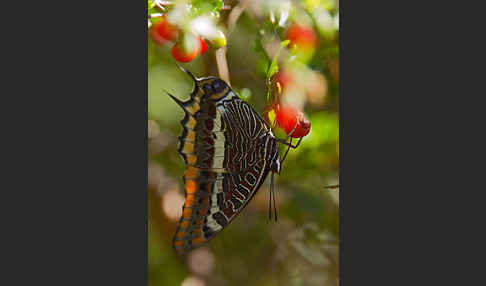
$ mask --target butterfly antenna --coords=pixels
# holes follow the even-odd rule
[[[191,72],[179,65],[177,65],[179,68],[180,69],[187,74],[196,82],[198,81],[197,79]]]
[[[271,223],[272,215],[272,210],[271,212],[272,206],[272,200],[273,184],[273,172],[272,172],[270,184],[269,197],[269,220]]]
[[[273,200],[274,210],[274,214],[275,222],[278,222],[277,211],[275,200],[276,195],[275,190],[275,186],[274,189]],[[272,172],[272,182],[273,180],[274,172],[273,174]]]

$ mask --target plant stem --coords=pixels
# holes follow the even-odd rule
[[[219,48],[215,53],[218,71],[219,77],[223,80],[231,87],[229,72],[226,56],[226,46]]]

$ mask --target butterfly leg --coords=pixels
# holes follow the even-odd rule
[[[276,138],[277,142],[281,143],[290,147],[295,148],[293,149],[297,148],[300,143],[302,139],[302,137],[300,138],[298,142],[295,146],[291,144],[292,139],[291,135],[293,134],[297,127],[297,122],[296,124],[292,130],[286,137],[285,139]],[[290,143],[289,143],[286,141],[290,138],[291,139]]]
[[[296,148],[297,148],[300,143],[302,139],[301,137],[298,142],[295,146],[293,145],[292,144],[292,138],[290,139],[290,143],[278,141],[278,140],[282,140],[277,138],[277,141],[288,146],[288,147],[281,161],[280,160],[281,165],[284,161],[291,147],[295,149]]]
[[[288,134],[284,140],[285,141],[287,141],[290,137],[291,139],[291,136],[294,132],[296,130],[297,124],[297,122],[294,127],[290,133]]]
[[[298,147],[302,139],[302,136],[297,143],[296,145],[292,145],[291,143],[286,142],[287,141],[282,139],[276,138],[277,142],[278,142],[285,145],[295,149],[296,148]],[[292,141],[292,137],[291,140],[290,142]]]
[[[288,147],[280,163],[282,164],[284,161],[290,149],[290,146],[292,142],[292,137],[290,140],[290,145],[288,145]]]

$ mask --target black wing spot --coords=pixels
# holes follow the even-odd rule
[[[242,205],[242,204],[239,200],[234,197],[233,197],[229,200],[233,203],[234,207],[233,209],[235,210],[239,209]]]
[[[241,181],[240,180],[240,175],[238,174],[233,177],[234,179],[235,184],[238,185],[239,185]]]
[[[224,203],[224,194],[222,193],[218,193],[217,198],[217,204],[220,209],[224,208],[225,204]]]
[[[212,215],[216,222],[223,227],[224,227],[228,224],[228,220],[219,212],[216,213]]]
[[[246,176],[246,181],[251,185],[253,185],[255,183],[256,179],[251,173],[248,173]]]
[[[215,232],[213,230],[206,226],[204,226],[203,229],[204,235],[206,239],[208,239],[213,236],[214,236]]]
[[[240,186],[238,186],[237,189],[246,199],[248,197],[249,193],[244,187]]]

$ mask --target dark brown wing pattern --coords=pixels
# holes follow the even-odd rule
[[[212,238],[235,218],[252,198],[271,170],[277,164],[280,157],[275,139],[271,131],[257,113],[234,93],[225,82],[215,77],[197,78],[186,71],[196,81],[190,100],[183,102],[170,95],[185,110],[185,117],[181,122],[184,130],[179,138],[179,151],[187,165],[183,178],[185,186],[185,202],[183,208],[183,213],[173,240],[173,246],[178,253],[185,253],[203,244]]]

